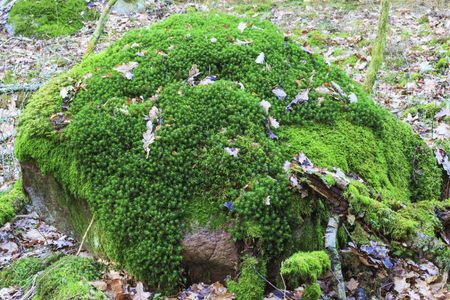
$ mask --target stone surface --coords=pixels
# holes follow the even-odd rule
[[[43,175],[34,163],[27,162],[21,164],[23,176],[23,186],[25,191],[30,198],[35,209],[40,217],[44,218],[47,223],[53,225],[63,232],[80,240],[84,233],[91,219],[92,215],[86,202],[81,199],[76,199],[66,193],[54,177],[50,175]],[[197,226],[191,231],[186,233],[183,242],[183,265],[186,269],[187,277],[190,282],[200,282],[211,283],[224,280],[228,276],[236,277],[239,261],[239,251],[230,234],[221,230],[210,230],[206,228]],[[102,255],[101,236],[95,221],[89,232],[85,244],[86,248],[97,255]]]
[[[228,276],[235,276],[238,269],[239,259],[239,255],[237,247],[230,234],[220,230],[209,230],[202,228],[195,228],[192,232],[185,235],[183,242],[183,263],[187,266],[188,278],[193,282],[205,282],[209,283],[219,281],[223,281]]]

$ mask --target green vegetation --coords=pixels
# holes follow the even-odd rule
[[[316,300],[320,299],[321,291],[320,285],[318,283],[315,283],[308,285],[304,291],[302,298],[304,300]]]
[[[389,236],[395,240],[402,241],[410,241],[416,236],[419,229],[422,233],[435,237],[435,233],[442,229],[442,224],[436,216],[435,211],[444,211],[450,207],[450,199],[443,201],[432,200],[430,201],[422,201],[405,206],[403,203],[389,203],[376,200],[371,196],[366,186],[358,182],[352,182],[346,190],[345,195],[349,200],[350,208],[355,215],[359,215],[363,217],[365,223],[369,225],[372,229],[380,233],[384,236]]]
[[[259,276],[257,272],[258,272],[264,276],[265,272],[265,266],[260,263],[256,258],[252,257],[244,257],[241,268],[241,272],[238,282],[231,280],[227,281],[227,286],[229,290],[235,294],[237,299],[242,300],[259,300],[264,298],[264,294],[265,284],[264,280]]]
[[[295,280],[299,282],[305,283],[315,282],[319,277],[321,275],[331,267],[331,263],[327,253],[324,251],[315,251],[311,252],[298,252],[294,254],[284,261],[280,270],[283,275],[286,276],[292,280]]]
[[[399,201],[407,205],[412,201],[439,199],[442,172],[436,165],[433,154],[409,127],[375,104],[361,88],[336,67],[327,65],[321,57],[309,54],[291,41],[285,41],[283,33],[268,22],[225,15],[197,13],[173,16],[149,28],[131,31],[103,52],[89,57],[66,73],[58,76],[34,94],[21,116],[15,152],[21,161],[35,161],[42,172],[53,174],[72,197],[86,200],[96,217],[106,255],[151,287],[169,292],[175,290],[183,281],[181,265],[181,234],[195,222],[228,229],[238,239],[258,249],[260,263],[274,264],[300,250],[317,250],[323,247],[323,233],[328,209],[320,200],[304,199],[290,188],[283,165],[299,152],[305,152],[316,165],[327,168],[337,167],[360,176],[389,203]],[[359,101],[351,104],[336,95],[318,93],[316,89],[334,82],[348,95],[354,93]],[[306,89],[310,89],[308,102],[294,106],[290,112],[285,111],[289,102]],[[198,69],[197,82],[209,75],[216,75],[219,80],[207,85],[185,82]],[[280,123],[280,128],[272,128],[278,139],[269,138],[266,127],[269,115]],[[286,100],[277,99],[272,90],[277,86],[287,92]],[[146,138],[154,138],[148,149],[144,148],[143,135],[150,128],[154,130]],[[62,88],[77,86],[64,100],[60,95]],[[366,209],[367,204],[356,195],[355,208]],[[258,64],[255,60],[263,52],[265,57],[264,63]],[[297,232],[304,232],[299,242],[292,238]],[[260,104],[264,100],[272,106],[266,111]],[[129,73],[116,70],[130,69]]]
[[[45,265],[40,259],[32,257],[23,257],[12,264],[0,272],[0,289],[16,285],[20,286],[26,289],[29,287],[33,279],[33,275],[34,275],[45,268]]]
[[[26,291],[31,287],[31,283],[34,281],[36,285],[36,295],[33,300],[51,300],[70,299],[74,298],[82,300],[107,300],[106,296],[89,284],[89,281],[101,279],[103,268],[104,267],[91,259],[74,256],[63,256],[60,254],[54,254],[42,260],[38,258],[30,257],[24,257],[18,260],[0,272],[0,288],[9,287],[15,285],[19,286]]]
[[[283,262],[282,266],[280,271],[282,275],[286,277],[290,286],[297,287],[302,284],[306,284],[306,288],[302,298],[303,299],[318,300],[321,294],[321,290],[317,280],[324,272],[331,268],[331,263],[327,253],[324,251],[315,251],[313,252],[297,252]]]
[[[93,13],[88,11],[85,0],[18,0],[14,5],[10,12],[9,22],[14,28],[15,33],[20,35],[37,37],[42,38],[46,38],[64,35],[68,35],[76,32],[82,28],[84,20],[93,18]]]
[[[28,201],[28,198],[24,194],[22,190],[22,182],[23,181],[19,180],[15,182],[14,186],[10,188],[4,192],[0,193],[0,226],[7,222],[15,216],[17,212],[21,210]]]
[[[75,298],[82,300],[106,300],[107,298],[103,293],[95,289],[89,282],[90,281],[101,279],[102,271],[103,267],[91,259],[74,256],[64,256],[40,273],[36,280],[36,296],[32,299],[37,300],[48,300],[71,299]]]

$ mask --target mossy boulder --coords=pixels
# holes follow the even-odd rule
[[[80,30],[83,26],[83,21],[87,20],[92,18],[94,14],[87,9],[87,2],[84,0],[18,0],[11,9],[8,21],[8,24],[12,27],[15,34],[33,37],[46,38],[72,34]]]
[[[442,174],[435,161],[433,154],[411,128],[374,103],[358,84],[349,79],[344,72],[286,38],[281,31],[269,22],[220,14],[195,13],[173,16],[148,28],[131,31],[103,52],[89,57],[66,73],[58,76],[33,95],[21,117],[18,130],[16,154],[23,164],[35,163],[41,172],[53,175],[73,201],[85,200],[95,217],[102,239],[101,244],[105,254],[151,286],[170,291],[183,283],[182,239],[193,227],[202,226],[224,231],[256,253],[269,270],[278,266],[281,260],[298,251],[310,251],[323,249],[323,233],[328,211],[326,202],[310,197],[303,198],[291,188],[283,165],[299,152],[304,152],[316,165],[326,168],[338,167],[347,174],[355,174],[364,179],[368,188],[385,203],[408,203],[440,198]]]

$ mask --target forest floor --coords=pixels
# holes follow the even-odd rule
[[[413,127],[431,147],[444,147],[449,150],[450,125],[450,4],[446,1],[394,1],[389,20],[390,29],[384,63],[373,91],[373,99]],[[371,0],[366,3],[336,1],[304,1],[303,5],[296,1],[268,0],[256,1],[213,1],[208,5],[194,2],[177,4],[150,3],[147,12],[124,15],[112,12],[96,50],[104,49],[130,29],[149,25],[172,14],[193,10],[206,10],[213,9],[238,14],[244,14],[267,19],[276,24],[294,40],[315,52],[323,54],[327,61],[341,66],[356,82],[363,82],[370,59],[371,44],[376,34],[379,6]],[[14,36],[8,33],[6,24],[7,12],[5,8],[0,7],[0,84],[44,83],[56,74],[66,71],[81,60],[89,40],[95,28],[95,22],[88,22],[81,31],[72,36],[40,40]],[[0,261],[0,267],[34,251],[44,251],[38,245],[49,246],[51,251],[74,252],[76,242],[46,225],[31,211],[26,217],[20,216],[0,229],[0,251],[10,260]],[[31,92],[0,95],[0,192],[19,177],[18,165],[12,156],[13,150],[16,119]],[[222,295],[216,299],[229,299],[229,295],[221,285],[211,286],[195,285],[180,295],[180,299],[191,299],[205,293]],[[26,236],[27,231],[44,226],[42,230],[55,233],[51,243],[31,234]],[[29,222],[25,230],[20,234],[10,229],[21,222]],[[92,1],[88,5],[101,12],[104,1]],[[393,289],[399,294],[403,282],[399,282]],[[346,283],[349,289],[355,287],[354,279]],[[418,288],[407,288],[419,294]],[[9,295],[14,291],[3,291]],[[272,299],[278,299],[275,294]]]

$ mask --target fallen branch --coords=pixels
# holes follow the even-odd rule
[[[110,11],[117,1],[118,0],[109,0],[106,5],[99,20],[98,21],[96,28],[88,44],[84,57],[86,57],[93,53],[100,37],[103,32],[106,22],[108,19]]]
[[[330,217],[326,228],[325,239],[325,247],[329,254],[331,262],[332,273],[337,281],[337,296],[339,300],[346,300],[345,281],[342,274],[342,269],[339,254],[336,245],[337,234],[339,223],[339,215],[334,213]]]
[[[0,94],[7,94],[19,92],[23,92],[34,91],[38,89],[42,86],[42,83],[35,83],[33,84],[18,84],[0,85]]]
[[[79,247],[77,252],[76,255],[77,256],[79,255],[81,251],[84,244],[85,240],[87,237],[88,233],[94,222],[95,216],[93,215],[89,224],[82,238],[82,240]]]
[[[447,245],[447,240],[450,240],[450,229],[449,222],[450,214],[448,211],[440,212],[437,216],[443,225],[445,234],[448,235],[443,241],[437,237],[424,234],[420,228],[404,227],[405,234],[401,235],[395,235],[395,231],[401,229],[403,223],[402,216],[388,206],[383,204],[374,198],[366,197],[372,200],[364,203],[362,209],[371,210],[376,214],[380,212],[380,221],[383,221],[383,215],[389,215],[393,218],[386,219],[386,223],[373,233],[385,241],[394,240],[401,242],[406,247],[414,251],[420,257],[424,257],[431,253],[440,253],[440,255],[435,255],[427,258],[440,266],[450,263],[450,249]],[[291,186],[297,189],[302,193],[309,190],[318,194],[331,205],[332,211],[339,215],[346,215],[348,212],[349,204],[352,200],[352,196],[347,194],[348,189],[351,181],[355,180],[363,183],[363,180],[357,177],[347,175],[337,168],[333,171],[314,166],[304,153],[299,153],[289,165],[290,179]],[[355,219],[364,227],[368,226],[370,230],[370,224],[366,224],[364,218]]]

